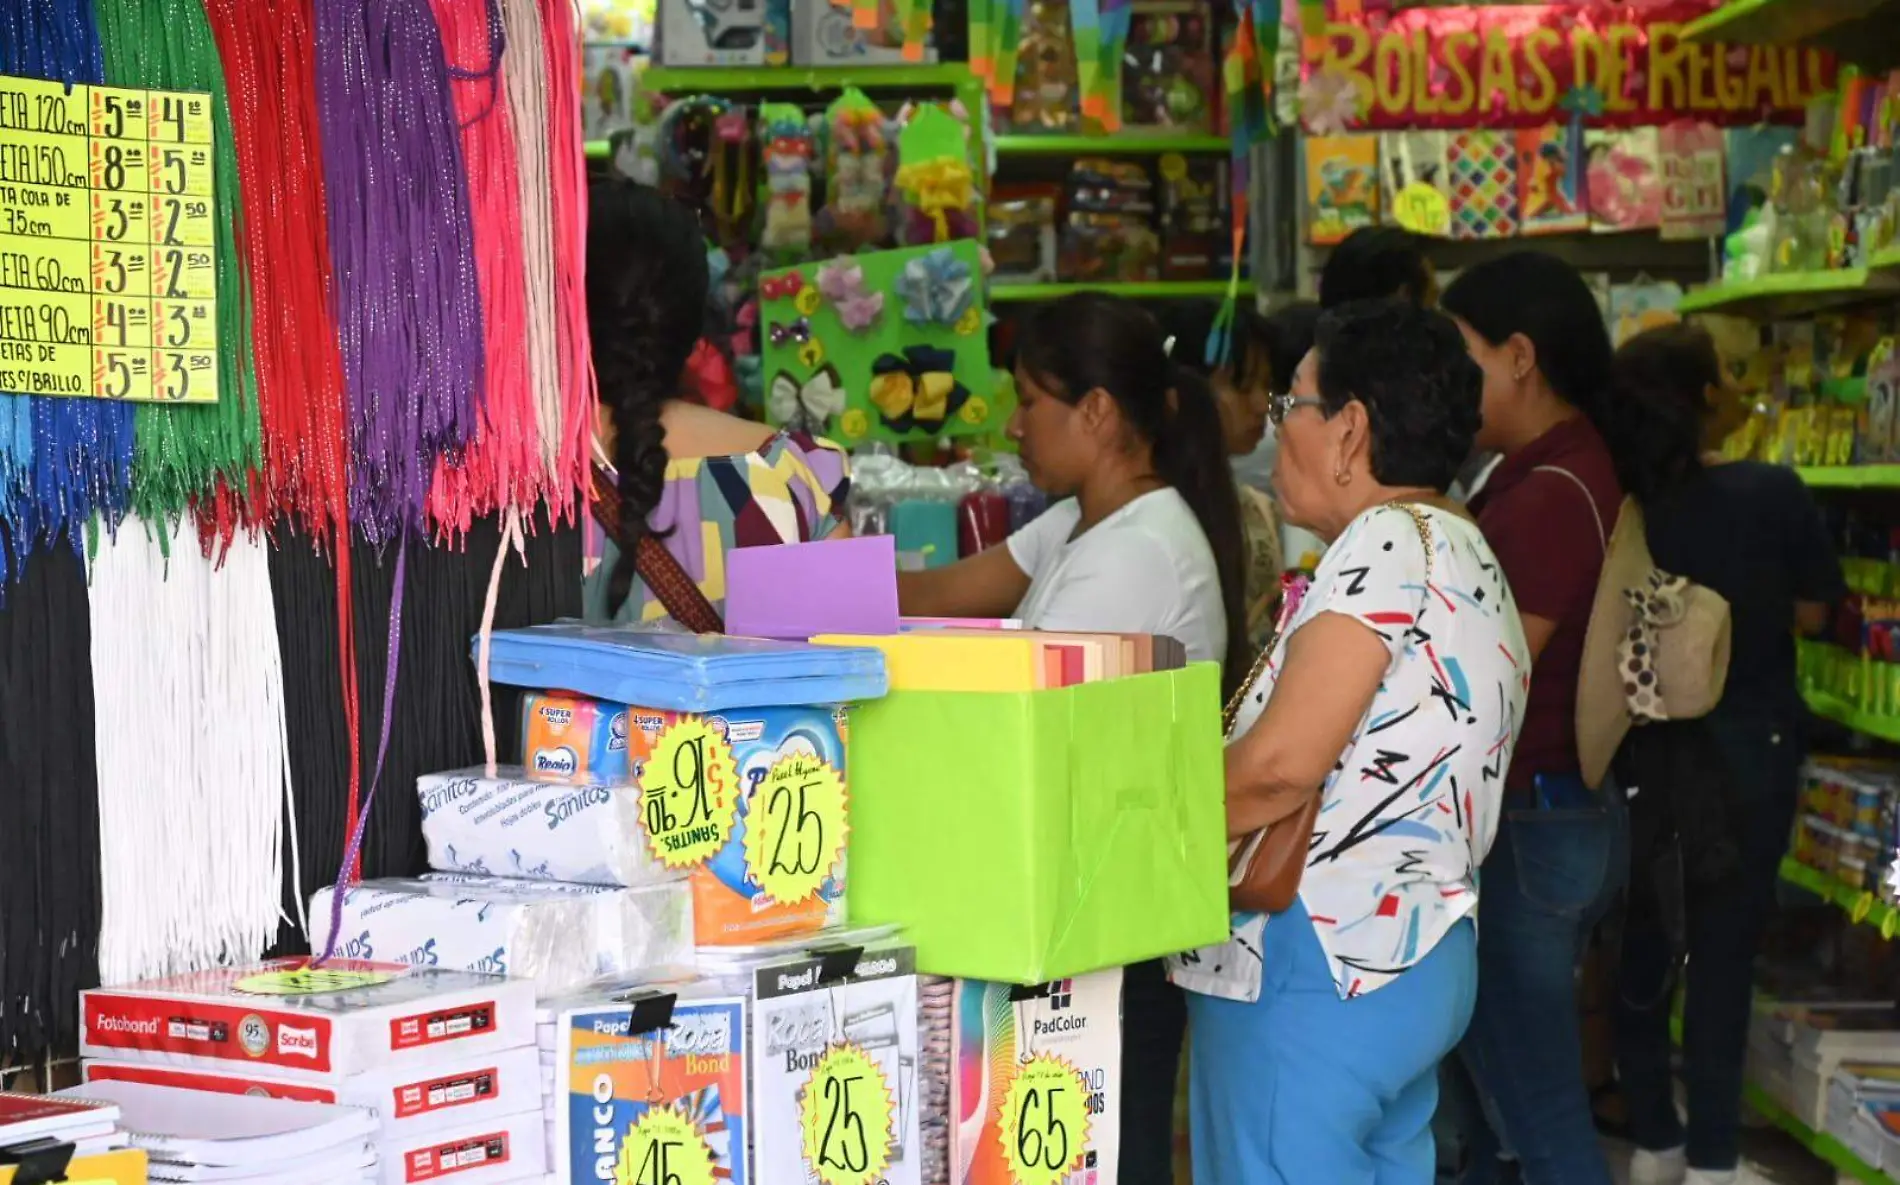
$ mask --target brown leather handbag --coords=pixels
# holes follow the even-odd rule
[[[1230,907],[1237,911],[1277,914],[1289,909],[1296,900],[1312,844],[1312,836],[1324,796],[1324,787],[1317,787],[1294,813],[1251,834],[1233,848],[1229,858]],[[1224,732],[1230,742],[1238,710],[1265,670],[1280,633],[1277,629],[1246,679],[1228,703],[1223,715]],[[1411,514],[1425,552],[1428,581],[1434,549],[1428,520],[1420,507],[1409,503],[1398,504]],[[1291,617],[1284,614],[1281,629]]]

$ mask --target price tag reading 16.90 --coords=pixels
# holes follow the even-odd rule
[[[722,849],[730,837],[736,815],[738,784],[736,768],[729,742],[702,717],[686,717],[667,728],[656,741],[640,772],[641,818],[654,857],[671,869],[703,864]]]

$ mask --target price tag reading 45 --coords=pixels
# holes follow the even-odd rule
[[[748,874],[765,895],[781,905],[802,902],[817,894],[844,855],[847,826],[847,801],[843,780],[837,769],[813,753],[790,753],[776,762],[751,794],[744,847]]]
[[[642,820],[654,857],[667,867],[676,869],[702,864],[720,851],[730,838],[736,816],[738,777],[729,742],[701,717],[686,717],[662,732],[641,770]]]
[[[1077,1166],[1085,1154],[1088,1137],[1087,1093],[1080,1073],[1061,1058],[1048,1054],[1037,1054],[1022,1065],[1001,1100],[1002,1114],[999,1134],[1006,1164],[1016,1185],[1057,1185]]]
[[[889,1169],[895,1110],[890,1084],[878,1065],[857,1045],[845,1044],[830,1047],[816,1064],[799,1100],[803,1150],[810,1169],[824,1185],[872,1185]]]
[[[715,1185],[715,1172],[710,1148],[693,1123],[672,1106],[651,1106],[631,1128],[621,1147],[613,1178],[614,1185]]]

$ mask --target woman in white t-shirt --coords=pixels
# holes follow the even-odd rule
[[[1225,688],[1244,670],[1244,545],[1218,410],[1205,380],[1173,366],[1160,325],[1137,304],[1100,293],[1080,293],[1043,306],[1022,330],[1015,371],[1019,404],[1008,429],[1035,484],[1061,501],[1002,545],[948,567],[899,577],[902,611],[919,616],[1017,617],[1036,630],[1146,633],[1173,637],[1193,660],[1223,663]],[[1128,967],[1125,983],[1120,1161],[1123,1181],[1171,1180],[1173,1094],[1185,1018],[1185,1004],[1159,961]]]
[[[1430,1127],[1437,1100],[1437,1064],[1462,1038],[1475,1002],[1477,870],[1493,838],[1504,779],[1523,714],[1531,665],[1519,615],[1496,560],[1475,524],[1443,496],[1469,452],[1479,419],[1480,375],[1450,319],[1399,300],[1344,305],[1321,316],[1315,345],[1272,414],[1280,429],[1274,485],[1287,518],[1330,541],[1309,587],[1282,610],[1283,630],[1238,693],[1226,761],[1228,832],[1237,841],[1294,819],[1316,794],[1321,797],[1296,902],[1281,915],[1239,914],[1228,944],[1180,957],[1173,976],[1190,994],[1193,1176],[1225,1185],[1309,1185],[1320,1182],[1430,1185],[1436,1168]]]

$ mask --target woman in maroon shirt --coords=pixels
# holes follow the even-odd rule
[[[1485,376],[1479,447],[1503,458],[1471,505],[1516,597],[1533,661],[1526,718],[1506,780],[1505,807],[1495,843],[1483,866],[1478,1006],[1461,1052],[1494,1133],[1468,1131],[1467,1185],[1482,1185],[1496,1174],[1500,1147],[1517,1157],[1525,1185],[1611,1185],[1583,1080],[1575,969],[1589,934],[1623,884],[1626,871],[1626,820],[1618,792],[1584,785],[1575,734],[1576,689],[1585,634],[1606,547],[1623,497],[1610,452],[1597,428],[1611,379],[1612,348],[1596,299],[1572,267],[1550,256],[1521,250],[1466,270],[1444,292],[1440,305],[1454,316]]]

